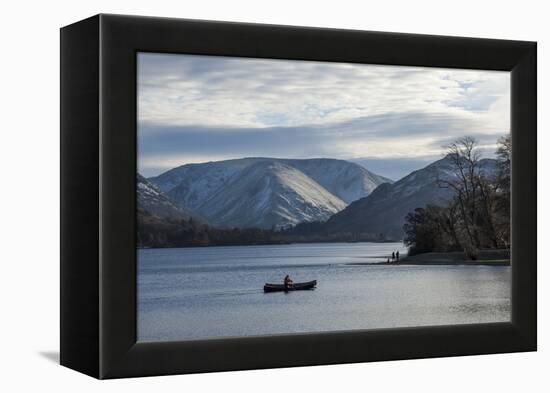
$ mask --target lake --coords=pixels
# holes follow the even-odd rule
[[[511,266],[395,266],[349,265],[357,263],[386,261],[391,252],[399,250],[403,257],[407,254],[401,243],[319,243],[307,244],[160,249],[138,249],[138,341],[173,341],[190,339],[383,328],[510,321]],[[318,280],[316,290],[291,292],[263,293],[263,286],[265,282],[281,283],[287,273],[296,282]]]

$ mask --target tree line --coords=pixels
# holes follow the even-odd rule
[[[281,244],[281,239],[275,238],[272,231],[258,228],[216,228],[206,224],[198,220],[191,218],[187,220],[181,219],[160,218],[143,209],[138,209],[137,220],[137,244],[138,248],[186,247],[195,246],[234,245],[273,244]]]
[[[296,231],[289,228],[285,229],[264,229],[251,227],[247,228],[224,228],[214,227],[192,218],[188,219],[175,219],[158,217],[143,209],[138,209],[137,220],[137,248],[158,248],[235,245],[250,245],[283,244],[307,242],[326,242],[335,241],[339,242],[374,241],[385,241],[383,235],[359,234],[355,233],[317,234],[303,229]],[[314,228],[317,223],[311,223]]]
[[[418,208],[406,215],[404,228],[405,235],[404,242],[409,248],[409,255],[428,252],[464,251],[468,258],[476,260],[481,249],[510,248],[510,185],[511,137],[507,135],[499,140],[496,152],[496,170],[488,170],[482,164],[481,155],[478,143],[473,137],[462,137],[446,147],[451,165],[450,173],[437,179],[438,186],[452,190],[453,197],[447,205],[429,205],[423,208]]]

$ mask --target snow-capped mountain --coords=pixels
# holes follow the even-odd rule
[[[335,196],[302,172],[281,162],[260,161],[245,169],[242,174],[216,195],[201,206],[201,211],[208,212],[209,221],[220,226],[253,227],[265,228],[279,227],[306,221],[323,221],[346,206],[345,202]]]
[[[429,204],[442,204],[452,199],[453,193],[450,189],[440,187],[438,180],[451,180],[454,176],[453,168],[449,155],[439,160],[419,170],[413,172],[396,182],[383,184],[366,197],[355,201],[343,210],[330,218],[323,227],[323,232],[334,233],[348,232],[360,233],[382,234],[387,238],[400,239],[403,235],[403,225],[405,221],[405,216],[416,208],[425,206]],[[491,159],[483,159],[480,166],[487,176],[496,171],[496,161]]]
[[[389,179],[371,172],[362,166],[342,160],[330,159],[319,159],[295,160],[282,160],[280,161],[291,166],[301,171],[313,179],[327,190],[341,199],[348,204],[369,194],[382,183],[393,182]]]
[[[159,189],[145,178],[139,174],[137,174],[137,181],[136,185],[137,189],[137,201],[138,209],[144,210],[158,217],[165,217],[175,219],[188,219],[194,215],[187,209],[178,206]]]
[[[245,158],[198,164],[188,164],[171,170],[149,180],[155,184],[180,206],[188,208],[204,216],[214,225],[237,226],[258,226],[264,228],[274,226],[284,226],[305,221],[324,221],[333,214],[341,210],[349,203],[370,194],[377,186],[390,180],[371,172],[357,164],[335,159],[288,159],[266,158]]]
[[[230,180],[256,161],[253,159],[244,159],[230,160],[204,163],[198,164],[187,164],[170,170],[156,177],[148,179],[161,190],[166,193],[181,206],[182,206],[198,211],[201,205],[229,184]]]

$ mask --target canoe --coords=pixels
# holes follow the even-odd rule
[[[280,292],[284,291],[286,292],[290,291],[303,290],[310,290],[315,288],[318,281],[315,280],[307,282],[299,283],[294,283],[291,287],[287,288],[282,284],[274,284],[266,283],[264,286],[264,292]]]

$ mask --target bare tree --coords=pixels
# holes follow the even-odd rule
[[[498,175],[496,183],[495,197],[496,229],[497,235],[500,241],[505,247],[509,247],[510,241],[510,222],[511,200],[510,196],[511,192],[511,164],[512,144],[511,135],[509,134],[499,139],[496,153],[497,157]]]
[[[455,199],[460,220],[458,220],[456,233],[465,251],[469,257],[473,259],[477,258],[480,245],[480,238],[478,225],[479,221],[479,216],[478,199],[481,192],[479,179],[480,175],[480,165],[479,163],[481,155],[477,146],[477,142],[473,137],[465,136],[446,146],[449,159],[452,165],[452,175],[444,178],[438,178],[438,183],[440,187],[453,189],[455,195]]]
[[[496,183],[487,177],[486,178],[482,173],[477,180],[479,183],[479,205],[480,211],[479,224],[483,230],[482,232],[493,249],[499,247],[499,239],[497,235],[495,219],[496,219],[495,213],[496,201],[495,195],[496,191]]]
[[[511,162],[512,144],[511,135],[509,134],[504,136],[499,139],[496,153],[497,157],[497,163],[499,171],[498,176],[499,186],[502,192],[510,193],[510,184]]]
[[[469,258],[477,259],[480,248],[495,248],[509,247],[510,218],[510,159],[511,145],[509,137],[500,139],[497,153],[497,171],[494,170],[494,161],[482,161],[477,141],[470,137],[463,137],[447,146],[447,166],[436,172],[438,186],[452,190],[453,198],[446,206],[428,206],[422,209],[417,209],[407,215],[404,229],[406,234],[405,241],[411,252],[447,251],[462,249]]]

